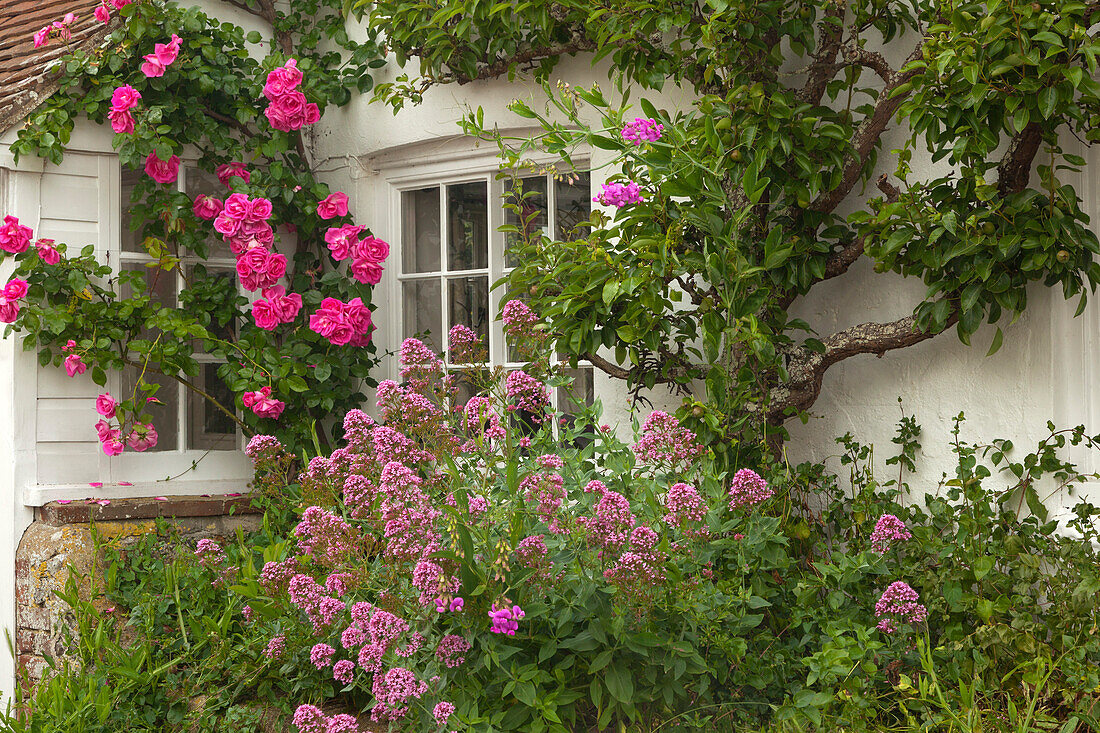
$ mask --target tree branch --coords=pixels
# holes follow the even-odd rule
[[[998,189],[1002,196],[1020,192],[1026,188],[1030,178],[1032,164],[1043,139],[1042,127],[1037,122],[1031,122],[1013,138],[998,167]]]
[[[807,81],[799,96],[805,101],[814,105],[820,104],[828,83],[835,73],[837,67],[835,63],[836,57],[841,45],[843,33],[843,23],[846,12],[846,2],[837,2],[829,5],[820,25],[821,30],[818,50],[814,55],[814,61],[809,68]]]
[[[773,400],[767,409],[767,419],[774,424],[782,423],[792,411],[809,409],[820,393],[823,377],[828,368],[839,362],[860,354],[874,354],[880,357],[888,351],[912,346],[934,337],[957,322],[958,314],[956,309],[948,319],[942,331],[934,333],[917,329],[916,316],[908,316],[889,323],[864,323],[829,336],[823,340],[824,352],[814,352],[801,346],[792,353],[788,365],[789,380],[772,391]]]
[[[852,44],[847,44],[842,49],[843,58],[850,64],[872,69],[886,84],[890,84],[896,72],[892,68],[881,53],[869,51],[865,48]]]

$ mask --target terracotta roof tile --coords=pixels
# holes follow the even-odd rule
[[[94,19],[93,12],[99,0],[0,0],[0,133],[16,124],[56,90],[57,86],[52,72],[47,69],[50,62],[65,54],[69,47],[64,42],[52,40],[38,49],[33,48],[33,34],[44,26],[61,19],[68,12],[77,13],[77,20],[71,26],[73,45],[95,45],[107,32],[105,25]]]

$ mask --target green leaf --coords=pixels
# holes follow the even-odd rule
[[[616,665],[609,668],[605,676],[605,684],[612,697],[621,703],[628,704],[633,701],[634,689],[632,674],[622,666]]]

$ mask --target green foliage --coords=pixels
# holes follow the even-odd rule
[[[252,180],[231,179],[231,191],[272,201],[272,221],[284,242],[293,234],[296,244],[287,269],[287,291],[303,294],[303,313],[295,325],[272,332],[253,327],[247,299],[240,296],[225,271],[203,267],[218,236],[193,214],[191,197],[142,175],[127,206],[136,239],[153,259],[145,273],[124,270],[76,242],[60,246],[64,256],[58,265],[45,265],[31,250],[17,257],[16,275],[30,281],[29,299],[13,329],[26,333],[24,349],[38,349],[40,363],[61,365],[67,340],[74,340],[96,383],[104,385],[107,372],[132,364],[145,374],[164,374],[194,388],[201,367],[196,352],[226,361],[217,371],[235,396],[267,385],[297,418],[292,424],[275,424],[246,410],[239,419],[247,433],[274,431],[291,445],[308,445],[312,424],[328,442],[326,416],[352,408],[376,360],[370,346],[354,357],[304,326],[305,317],[327,296],[346,301],[358,296],[370,308],[372,289],[338,273],[322,238],[328,224],[313,213],[330,189],[315,177],[300,132],[275,131],[264,118],[262,90],[268,72],[295,57],[304,76],[301,90],[323,110],[347,105],[355,94],[371,86],[371,70],[383,64],[381,48],[371,35],[360,43],[349,38],[336,0],[296,0],[274,14],[274,32],[269,38],[174,3],[142,2],[125,6],[103,49],[72,50],[64,59],[61,88],[31,116],[11,147],[16,156],[39,155],[59,164],[78,118],[104,124],[114,89],[128,83],[142,94],[134,134],[115,134],[114,145],[124,168],[142,171],[147,154],[197,156],[196,166],[208,172],[229,161],[244,161]],[[161,77],[147,78],[139,69],[142,55],[174,33],[183,39],[178,58]],[[155,300],[147,283],[179,275],[186,282],[175,304]],[[123,409],[136,421],[148,415],[144,398],[155,396],[156,385],[144,384],[127,396]],[[220,403],[208,390],[204,396],[226,412],[236,414],[237,405]]]

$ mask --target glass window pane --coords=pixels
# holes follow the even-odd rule
[[[140,232],[131,231],[131,223],[132,219],[129,212],[132,205],[131,199],[136,184],[145,173],[138,171],[134,171],[122,166],[121,173],[121,186],[120,199],[121,215],[120,238],[122,251],[129,252],[144,252],[142,245],[143,238]]]
[[[231,417],[203,397],[188,389],[187,398],[188,429],[187,438],[187,448],[198,450],[233,450],[237,448],[236,423]],[[234,394],[218,375],[217,370],[221,365],[217,363],[201,364],[199,374],[194,380],[197,387],[212,396],[216,401],[230,410],[234,409]]]
[[[565,416],[574,417],[593,402],[594,396],[593,369],[584,367],[573,369],[564,369],[564,375],[572,380],[571,386],[557,387],[557,405],[560,412]]]
[[[505,224],[517,226],[526,233],[526,238],[540,234],[549,236],[547,198],[547,182],[545,177],[540,176],[520,179],[520,186],[511,180],[507,182],[505,193]],[[505,267],[515,267],[517,263],[511,251],[512,246],[525,238],[523,234],[509,233],[505,235]],[[519,212],[513,209],[518,206]]]
[[[211,280],[218,281],[221,286],[219,292],[238,294],[238,279],[235,270],[224,267],[205,265],[199,265],[188,268],[188,282],[184,287],[202,289],[210,288],[212,284],[204,281]],[[231,321],[225,324],[219,324],[212,315],[208,328],[215,337],[224,340],[231,340],[235,338],[237,325]],[[201,340],[195,340],[192,345],[196,352],[204,351]]]
[[[148,402],[145,410],[158,434],[158,443],[148,451],[172,451],[178,449],[179,386],[175,380],[156,373],[147,368],[140,380],[147,385],[158,385],[159,389],[152,396],[162,404]],[[144,398],[144,393],[136,391],[139,376],[143,371],[140,367],[128,366],[122,370],[120,399],[136,399],[139,404]]]
[[[150,296],[153,302],[172,308],[177,307],[176,294],[176,283],[177,275],[175,271],[167,271],[159,267],[147,267],[144,263],[128,262],[122,265],[121,269],[128,272],[142,273],[145,286],[144,294]],[[134,289],[129,282],[119,283],[119,295],[126,300],[134,296]]]
[[[453,278],[448,280],[449,296],[449,326],[460,324],[468,326],[482,338],[482,343],[488,343],[488,335],[490,318],[489,311],[489,297],[488,278],[484,276],[473,277]]]
[[[588,221],[591,214],[591,191],[590,176],[588,172],[573,173],[555,181],[555,205],[556,225],[555,239],[561,241],[570,241],[586,237],[589,228],[577,227],[579,223]]]
[[[402,254],[403,272],[409,273],[435,272],[440,270],[440,214],[439,189],[435,187],[405,192],[402,195]]]
[[[448,269],[453,271],[486,268],[488,264],[488,235],[487,184],[483,182],[447,186],[448,236]]]
[[[437,279],[412,281],[403,283],[403,338],[417,337],[424,341],[433,351],[440,352],[444,341],[441,304],[441,282]]]

